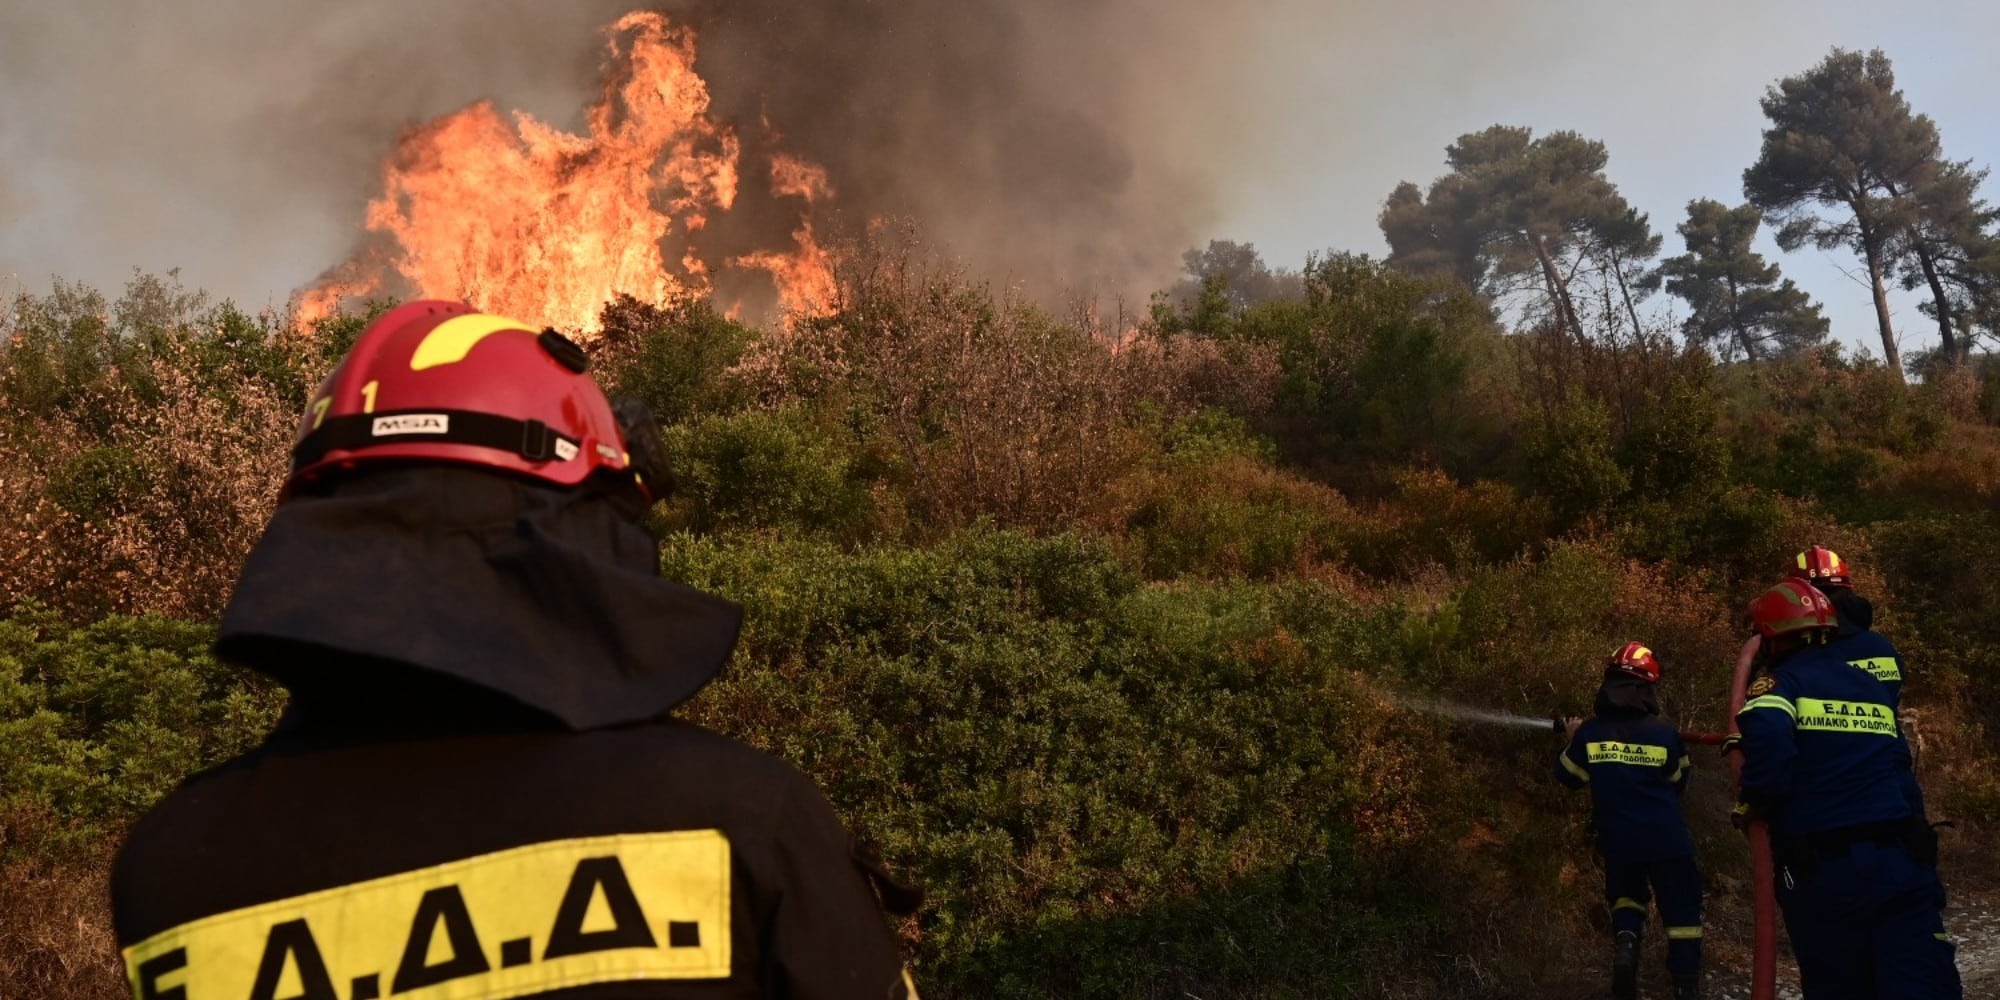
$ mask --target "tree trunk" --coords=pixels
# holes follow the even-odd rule
[[[1755,343],[1741,317],[1740,302],[1738,294],[1738,286],[1734,273],[1727,276],[1731,328],[1745,353],[1746,360],[1753,363],[1761,360],[1756,348]]]
[[[1552,302],[1557,308],[1559,326],[1567,326],[1573,333],[1577,342],[1580,346],[1585,343],[1583,327],[1569,295],[1566,282],[1562,279],[1541,235],[1529,232],[1524,234],[1535,253],[1542,269]]]
[[[1949,365],[1956,366],[1960,361],[1951,306],[1936,267],[1934,257],[1921,232],[1919,224],[1913,223],[1905,230],[1910,249],[1917,255],[1919,264],[1933,295],[1940,332],[1942,350]],[[1903,197],[1905,193],[1892,183],[1885,182],[1884,186],[1891,197]]]
[[[1634,335],[1635,341],[1643,342],[1643,329],[1630,289],[1623,271],[1622,259],[1615,250],[1610,253],[1613,272],[1616,277],[1626,310],[1634,326]]]
[[[1935,259],[1929,249],[1918,242],[1915,248],[1921,268],[1933,294],[1941,339],[1941,345],[1947,364],[1955,367],[1962,363],[1963,357],[1954,328],[1954,317],[1949,298],[1937,269]]]
[[[1864,231],[1863,236],[1865,261],[1868,269],[1879,331],[1883,344],[1886,363],[1900,380],[1904,380],[1904,371],[1892,324],[1884,279],[1884,271],[1880,243]]]

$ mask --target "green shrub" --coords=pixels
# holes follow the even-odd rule
[[[61,822],[41,826],[48,840],[39,843],[0,838],[0,853],[19,851],[62,857],[95,848],[188,775],[243,750],[261,738],[275,719],[280,699],[272,686],[214,661],[207,653],[213,628],[152,617],[110,617],[84,627],[68,626],[47,609],[23,604],[0,622],[0,817],[55,816]]]
[[[1421,751],[1424,730],[1399,724],[1364,688],[1336,638],[1357,632],[1363,612],[1319,585],[1143,585],[1102,542],[973,530],[926,550],[873,548],[847,554],[823,542],[674,539],[665,558],[668,573],[742,601],[748,610],[743,646],[730,675],[697,699],[695,717],[789,758],[813,773],[848,818],[933,888],[919,962],[943,996],[1173,996],[1176,990],[1311,992],[1330,982],[1362,982],[1368,957],[1402,953],[1435,929],[1438,913],[1404,893],[1425,846],[1456,825],[1457,771]],[[1301,955],[1288,935],[1303,927],[1353,947]]]
[[[680,485],[663,523],[700,532],[785,530],[858,537],[869,527],[871,506],[867,483],[840,440],[814,426],[809,412],[794,406],[773,411],[753,410],[700,417],[666,429],[664,435]]]

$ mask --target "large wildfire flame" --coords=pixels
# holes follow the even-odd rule
[[[369,203],[366,221],[373,243],[300,296],[296,317],[307,323],[331,314],[345,301],[394,293],[465,300],[486,311],[583,332],[595,329],[600,308],[620,292],[651,302],[710,290],[714,267],[768,271],[785,310],[810,313],[825,310],[834,290],[829,254],[815,239],[810,210],[832,194],[826,173],[817,164],[773,153],[768,172],[752,171],[771,197],[795,200],[801,214],[790,245],[717,259],[697,251],[699,234],[739,199],[741,141],[730,125],[709,118],[709,87],[694,70],[695,34],[654,12],[628,13],[608,28],[610,59],[602,97],[587,109],[587,135],[569,134],[517,110],[509,122],[488,101],[473,105],[406,134],[384,167],[384,194]]]

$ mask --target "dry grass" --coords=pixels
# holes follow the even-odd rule
[[[66,865],[28,857],[0,861],[0,996],[12,1000],[111,1000],[129,995],[111,924],[107,888],[109,851],[93,864]]]

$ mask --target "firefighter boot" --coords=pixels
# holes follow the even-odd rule
[[[1677,973],[1673,976],[1674,1000],[1700,1000],[1700,978],[1698,973],[1689,974]]]
[[[1629,931],[1623,931],[1616,934],[1612,971],[1612,995],[1619,1000],[1635,1000],[1637,993],[1639,954],[1639,936]]]

